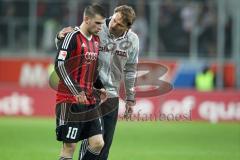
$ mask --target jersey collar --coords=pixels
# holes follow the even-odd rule
[[[91,41],[92,37],[92,35],[89,37],[84,34],[81,30],[79,26],[78,28],[79,32],[89,41]]]

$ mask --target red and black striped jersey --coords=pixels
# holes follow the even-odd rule
[[[93,35],[88,39],[82,34],[80,30],[78,30],[67,34],[63,40],[58,47],[58,53],[56,57],[55,65],[55,69],[60,79],[57,92],[56,98],[56,102],[58,103],[62,102],[77,103],[75,96],[79,94],[82,91],[84,91],[88,100],[85,104],[88,105],[96,103],[96,99],[93,96],[93,83],[95,82],[98,75],[97,68],[98,55],[99,53],[98,48],[100,41],[98,36]]]

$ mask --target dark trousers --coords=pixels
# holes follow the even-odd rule
[[[103,120],[104,132],[103,136],[104,142],[104,146],[99,156],[99,160],[107,160],[112,142],[117,121],[118,115],[119,102],[119,98],[108,98],[107,101],[102,104],[101,104],[100,108],[106,109],[107,108],[114,108],[109,112],[103,111]],[[86,150],[88,144],[87,139],[84,139],[80,149],[79,156],[79,160],[81,160],[81,157],[85,154]]]

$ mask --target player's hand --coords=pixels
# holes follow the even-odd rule
[[[105,102],[107,100],[108,96],[107,91],[103,88],[99,90],[100,92],[100,96],[101,102]]]
[[[129,119],[131,116],[133,112],[133,109],[135,105],[135,103],[131,101],[127,101],[125,105],[125,110],[126,108],[124,115],[124,117],[125,119]]]
[[[76,96],[76,99],[78,103],[82,103],[81,104],[86,102],[87,100],[86,96],[84,91],[83,91],[79,93],[80,94]]]
[[[59,32],[57,36],[59,40],[60,39],[63,39],[66,35],[68,33],[73,31],[75,29],[71,27],[66,27],[64,28]]]

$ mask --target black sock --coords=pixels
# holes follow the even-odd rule
[[[94,151],[88,146],[87,150],[82,159],[83,160],[97,160],[99,156],[100,152],[96,152]]]
[[[72,160],[72,158],[70,158],[60,157],[60,159],[58,160]]]

